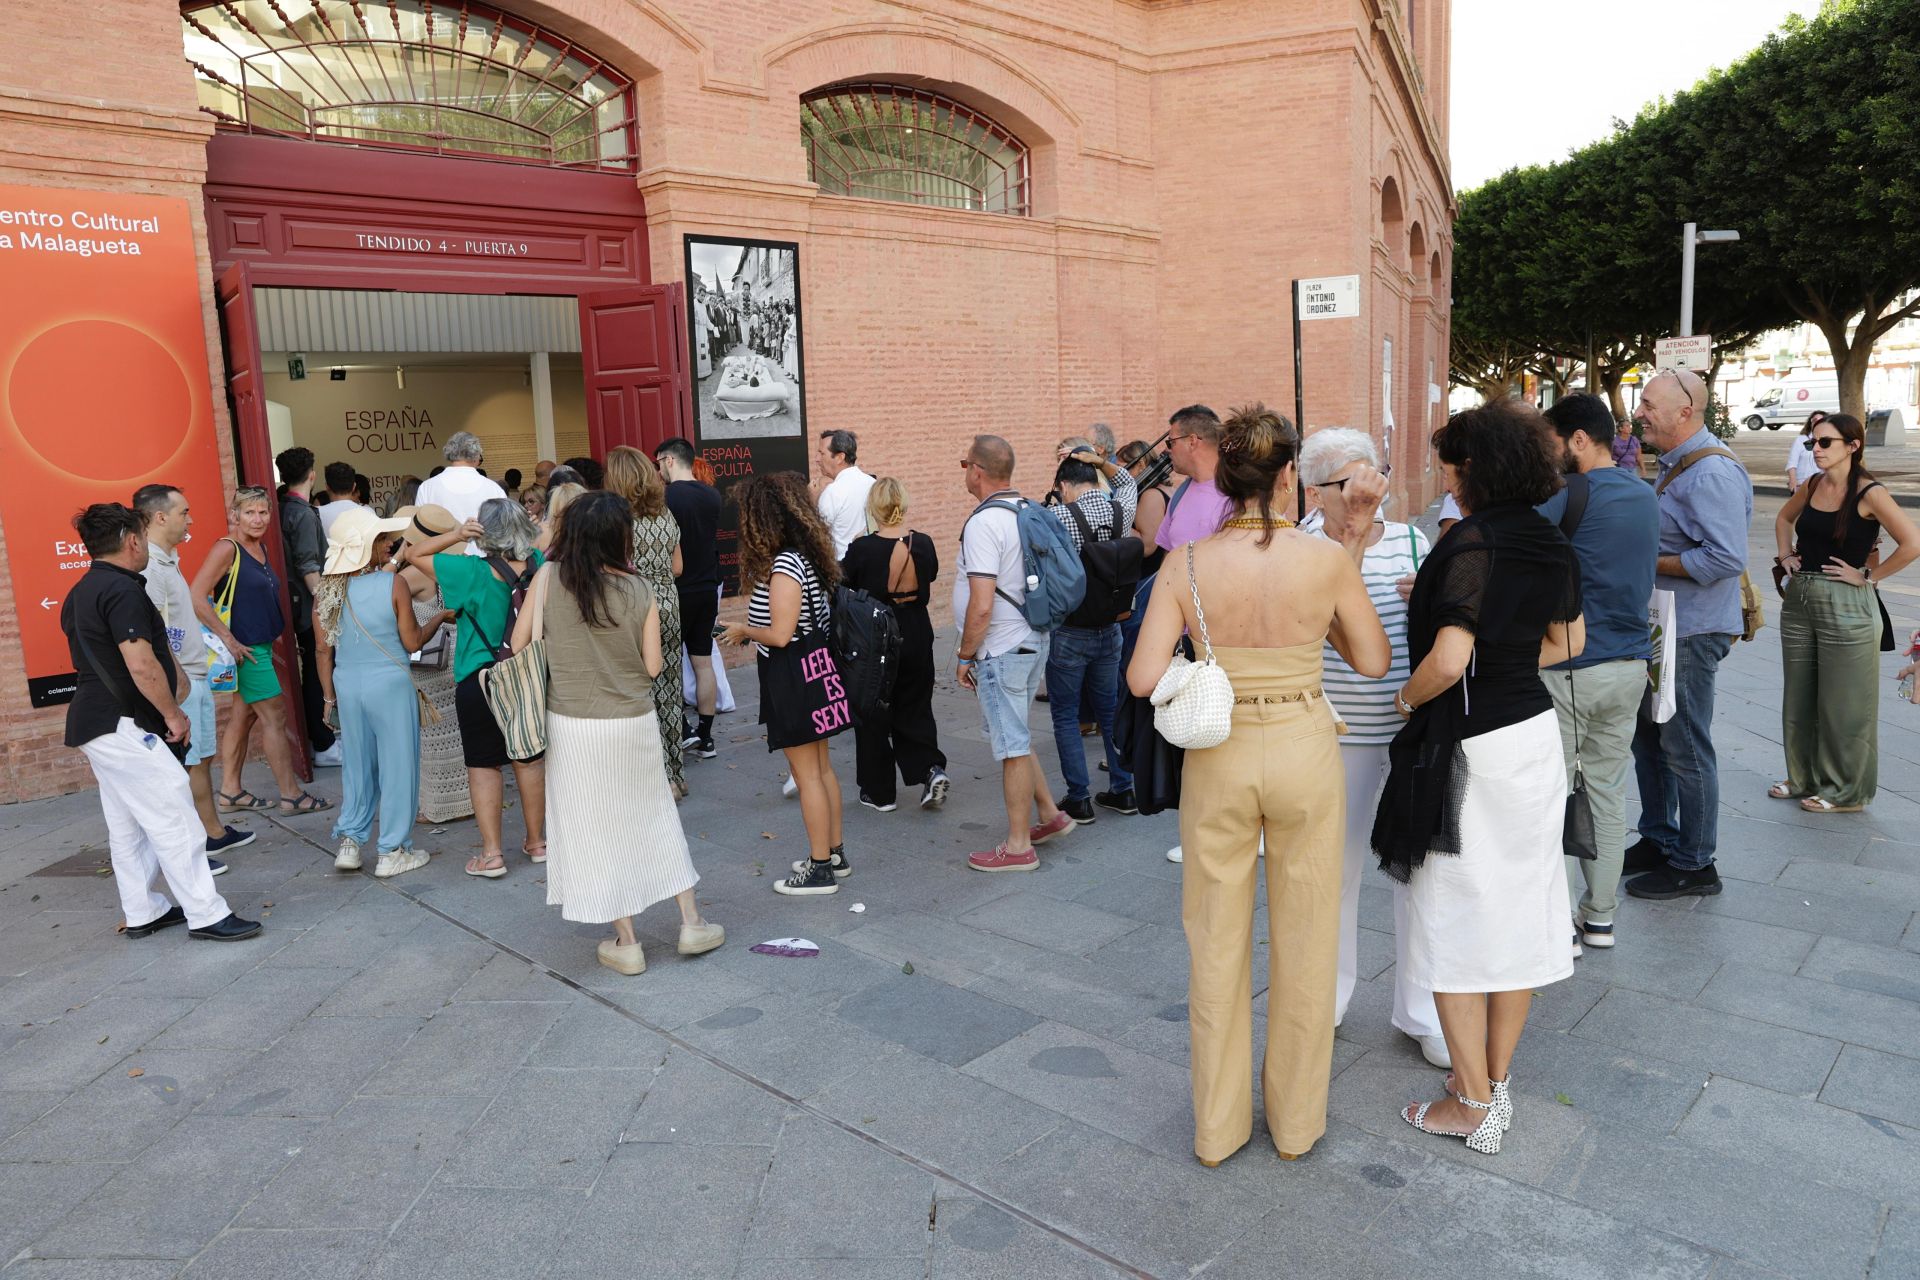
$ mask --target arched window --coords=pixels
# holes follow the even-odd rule
[[[181,7],[185,51],[198,80],[200,106],[223,127],[248,132],[575,168],[631,170],[635,164],[633,97],[629,80],[568,41],[489,7],[463,0],[193,0]]]
[[[1030,211],[1029,157],[1026,145],[986,116],[939,94],[897,85],[862,83],[835,86],[808,94],[802,99],[802,128],[808,154],[809,177],[829,194],[1025,216]]]

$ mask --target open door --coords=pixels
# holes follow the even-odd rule
[[[236,264],[220,276],[216,284],[227,375],[228,400],[234,429],[237,461],[242,484],[274,489],[276,480],[265,400],[253,294],[246,263]],[[312,773],[300,688],[290,601],[284,589],[280,601],[285,626],[273,649],[273,660],[282,691],[281,699],[296,772],[302,782],[311,781]],[[270,564],[283,584],[289,581],[278,519],[270,522],[265,543]]]
[[[691,388],[687,357],[688,339],[684,285],[669,283],[585,294],[579,297],[585,389],[591,454],[603,460],[609,449],[623,445],[639,448],[650,456],[661,441],[674,435],[693,440]]]

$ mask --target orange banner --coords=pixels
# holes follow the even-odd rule
[[[70,522],[80,508],[97,501],[129,502],[137,487],[161,481],[186,493],[197,525],[182,568],[189,576],[225,527],[225,489],[214,433],[203,314],[189,206],[183,199],[74,190],[0,186],[0,442],[0,510],[32,703],[37,707],[67,701],[73,692],[72,664],[59,623],[60,603],[91,563]]]

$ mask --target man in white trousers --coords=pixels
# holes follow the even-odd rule
[[[172,657],[164,621],[147,596],[142,575],[149,558],[143,521],[135,511],[114,502],[91,505],[72,522],[93,563],[62,605],[61,622],[77,677],[76,692],[69,706],[65,742],[85,754],[98,782],[127,937],[140,938],[184,922],[195,939],[239,940],[260,934],[261,924],[236,916],[214,887],[206,853],[206,838],[186,772],[176,752],[184,747],[192,727],[177,698],[189,688]],[[156,879],[163,877],[174,901],[159,891]]]

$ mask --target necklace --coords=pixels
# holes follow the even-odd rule
[[[1295,521],[1287,518],[1265,519],[1256,515],[1250,516],[1238,516],[1230,518],[1223,523],[1222,528],[1258,530],[1295,527]]]

